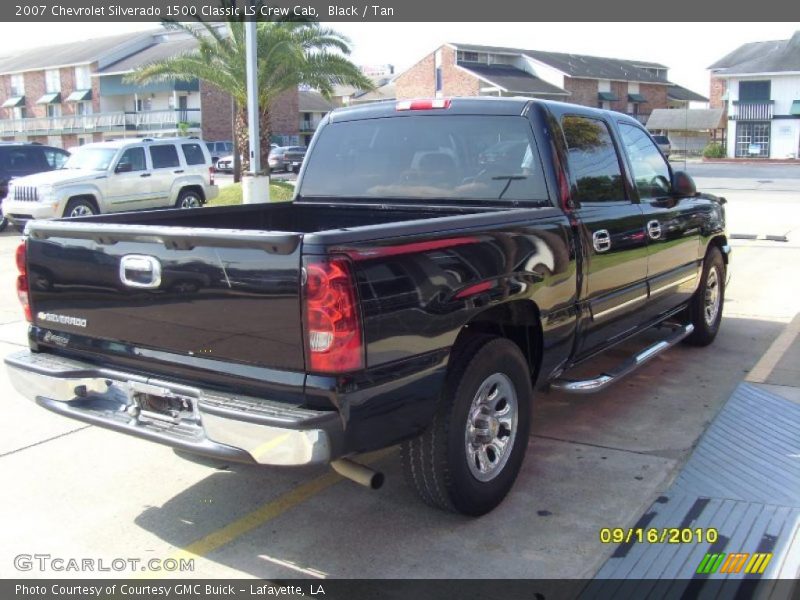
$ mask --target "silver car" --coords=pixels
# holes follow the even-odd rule
[[[669,139],[666,135],[653,135],[652,137],[666,158],[669,158],[671,151],[671,143]]]

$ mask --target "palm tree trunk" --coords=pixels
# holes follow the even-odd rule
[[[246,108],[239,107],[237,106],[234,135],[236,144],[241,148],[242,155],[241,168],[243,172],[251,172],[249,152],[249,134]],[[260,111],[259,131],[260,143],[261,173],[269,175],[269,170],[268,158],[270,151],[270,146],[271,134],[269,109]]]

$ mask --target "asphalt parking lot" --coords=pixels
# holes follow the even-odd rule
[[[0,462],[6,483],[0,499],[4,543],[0,549],[0,577],[160,576],[159,572],[55,572],[37,568],[21,574],[13,559],[23,553],[93,560],[194,558],[194,570],[168,575],[189,577],[572,578],[592,577],[615,548],[599,541],[600,528],[632,526],[645,508],[667,488],[717,411],[800,308],[800,180],[781,180],[781,190],[766,189],[754,179],[742,181],[731,197],[731,184],[718,178],[700,178],[700,186],[729,191],[728,217],[737,226],[785,232],[787,241],[736,240],[723,324],[714,346],[704,349],[679,346],[655,359],[615,387],[591,397],[549,393],[535,397],[534,427],[522,472],[509,498],[494,512],[478,520],[438,512],[419,503],[402,479],[396,448],[370,458],[388,477],[378,492],[370,492],[324,468],[276,469],[231,465],[205,466],[185,461],[166,448],[51,415],[19,396],[10,386],[4,369],[0,371],[0,396],[5,417],[0,424]],[[14,252],[19,235],[7,231],[0,239],[0,356],[25,347],[25,327],[14,291]],[[647,343],[647,334],[583,367],[594,373]]]

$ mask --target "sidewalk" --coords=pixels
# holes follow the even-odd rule
[[[707,586],[710,593],[723,581],[732,598],[738,591],[750,593],[755,586],[764,597],[783,597],[791,586],[774,587],[774,579],[796,580],[800,572],[800,316],[799,312],[734,392],[705,432],[690,458],[667,491],[657,499],[632,528],[660,531],[676,528],[707,532],[713,528],[719,535],[698,543],[664,543],[663,538],[643,543],[622,543],[600,570],[589,588],[592,592],[613,593],[623,580],[652,580],[677,579],[684,591],[696,598]],[[639,592],[650,584],[641,583]]]

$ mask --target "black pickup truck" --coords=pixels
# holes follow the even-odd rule
[[[377,488],[381,475],[351,460],[355,455],[401,443],[406,478],[428,504],[472,515],[485,514],[503,500],[518,474],[528,442],[534,390],[550,387],[579,394],[602,389],[679,340],[698,345],[711,344],[720,325],[729,249],[724,228],[724,200],[697,192],[689,175],[673,170],[642,125],[624,114],[531,99],[467,98],[391,102],[333,111],[318,128],[303,166],[293,202],[104,215],[76,219],[30,222],[17,254],[19,296],[29,321],[29,349],[6,358],[15,388],[47,410],[167,445],[185,453],[265,465],[329,463],[344,475]],[[663,327],[664,339],[591,379],[569,379],[569,368],[654,325]]]

